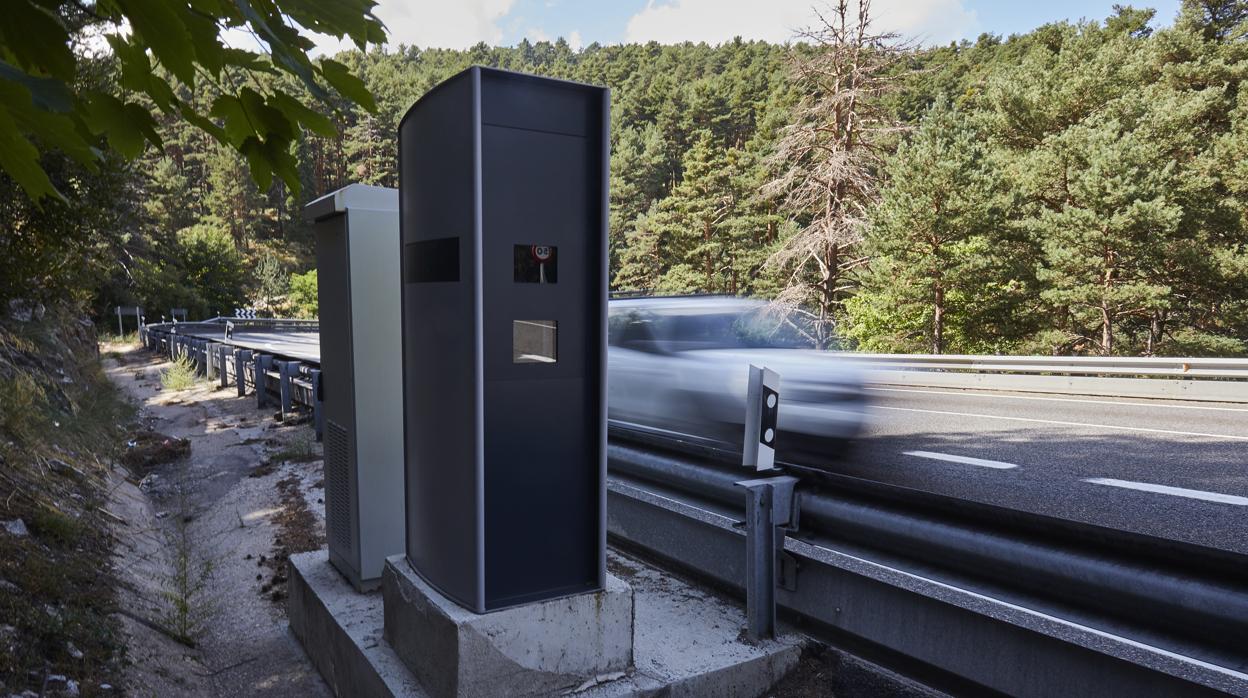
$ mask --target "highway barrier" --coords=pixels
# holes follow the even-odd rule
[[[1128,397],[1248,403],[1248,359],[1188,357],[1059,357],[955,355],[899,355],[834,352],[835,358],[862,364],[873,384],[884,385],[1051,393],[1111,397]]]

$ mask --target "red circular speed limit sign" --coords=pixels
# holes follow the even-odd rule
[[[543,263],[549,261],[553,255],[555,249],[551,246],[545,245],[532,245],[530,250],[532,258],[539,263]]]

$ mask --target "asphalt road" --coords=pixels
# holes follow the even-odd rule
[[[1248,554],[1248,406],[1180,401],[1100,398],[982,391],[877,386],[869,389],[872,407],[869,425],[850,453],[829,461],[828,469],[859,477],[1002,506],[1210,546]],[[319,335],[314,332],[235,331],[233,344],[319,362]]]
[[[842,473],[956,497],[1248,553],[1248,407],[1225,404],[879,386],[869,390],[873,405],[870,424],[851,453],[828,467]]]
[[[264,331],[239,329],[233,332],[231,340],[226,341],[224,326],[219,330],[214,326],[201,324],[187,331],[200,338],[226,343],[253,350],[266,351],[304,361],[319,363],[320,359],[319,340],[319,332]]]

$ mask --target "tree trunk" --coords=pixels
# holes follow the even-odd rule
[[[1101,305],[1102,324],[1101,354],[1105,356],[1112,356],[1114,338],[1112,326],[1112,316],[1106,304]]]
[[[933,354],[942,354],[944,349],[944,336],[943,338],[944,325],[943,320],[945,300],[945,292],[942,285],[938,283],[935,289],[933,322],[932,351]]]
[[[711,240],[712,232],[712,227],[710,221],[704,221],[703,232],[703,237],[706,248],[704,256],[705,290],[708,292],[714,292],[713,279],[713,259],[709,244]]]
[[[840,246],[835,243],[830,243],[827,247],[826,257],[825,261],[827,270],[821,295],[822,296],[820,317],[819,338],[820,348],[825,349],[830,346],[832,337],[829,328],[836,303],[836,289],[839,283],[839,268]]]
[[[1108,356],[1112,355],[1114,338],[1112,325],[1113,315],[1110,310],[1109,303],[1110,290],[1113,286],[1115,252],[1110,249],[1105,249],[1104,254],[1105,269],[1103,279],[1102,303],[1100,308],[1102,316],[1102,330],[1101,351],[1102,355]]]

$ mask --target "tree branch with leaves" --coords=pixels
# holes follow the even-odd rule
[[[10,0],[5,6],[6,19],[0,26],[0,168],[15,180],[32,199],[63,198],[39,161],[43,149],[57,149],[90,169],[103,161],[102,144],[129,159],[137,157],[148,144],[162,148],[154,111],[182,118],[246,157],[253,178],[263,191],[276,175],[293,190],[299,190],[296,161],[290,150],[304,129],[329,137],[337,132],[331,119],[259,76],[290,74],[329,111],[334,93],[371,111],[376,107],[364,82],[342,64],[327,58],[315,60],[308,54],[315,46],[308,32],[350,39],[360,50],[385,42],[385,26],[372,14],[373,0],[23,0]],[[119,69],[116,91],[83,85],[77,77],[86,49],[80,40],[89,32],[103,36]],[[257,43],[256,52],[228,45],[226,33],[249,33]],[[206,88],[216,94],[206,114],[194,95]]]

